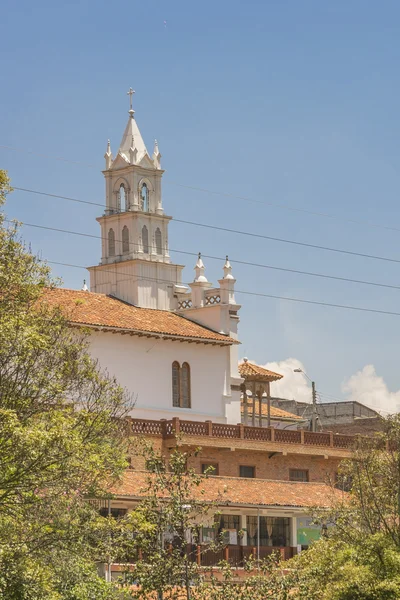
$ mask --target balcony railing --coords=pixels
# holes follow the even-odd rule
[[[341,449],[350,449],[356,440],[356,436],[337,434],[330,432],[314,432],[303,430],[288,430],[269,427],[255,427],[251,426],[215,423],[208,421],[202,422],[183,420],[175,418],[169,420],[163,419],[159,420],[131,419],[131,431],[135,434],[141,434],[161,437],[165,439],[180,435],[210,438],[221,438],[229,440],[234,439],[306,446],[311,447],[321,447]]]

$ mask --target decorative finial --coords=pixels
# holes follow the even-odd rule
[[[128,92],[127,93],[130,97],[130,110],[128,111],[131,117],[132,118],[133,118],[134,112],[132,105],[132,98],[135,93],[135,91],[130,87]]]
[[[234,279],[234,277],[232,275],[232,269],[231,265],[229,261],[228,255],[226,255],[226,260],[223,268],[224,274],[224,279]]]
[[[246,357],[244,357],[243,360],[244,363],[247,363],[248,362],[248,358]]]
[[[89,289],[86,284],[86,280],[84,278],[83,283],[83,285],[81,289],[82,291],[87,292],[89,291]]]
[[[198,255],[198,259],[195,266],[194,271],[195,269],[195,277],[194,282],[204,282],[208,283],[208,281],[204,274],[205,272],[205,267],[201,257],[201,253],[199,251]]]
[[[110,140],[108,140],[106,153],[105,153],[104,157],[106,161],[106,170],[110,169],[112,162],[112,155],[111,151]]]

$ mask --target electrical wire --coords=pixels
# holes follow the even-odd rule
[[[260,204],[271,207],[304,214],[353,224],[371,228],[400,232],[400,228],[387,225],[378,224],[374,222],[345,218],[341,216],[333,214],[301,208],[289,205],[235,194],[228,192],[222,192],[192,185],[183,184],[178,182],[165,180],[164,184],[212,195],[217,195],[223,197],[237,199],[243,201]],[[73,164],[83,166],[87,168],[99,168],[94,165],[61,157],[57,157],[8,145],[1,145],[0,148],[21,152],[25,154],[35,155],[46,158]]]
[[[392,289],[400,289],[400,286],[350,278],[322,273],[318,273],[258,263],[231,258],[232,262],[243,265],[291,273],[308,276],[352,283]],[[176,219],[174,219],[176,222],[225,231],[269,239],[276,241],[285,241],[289,243],[327,250],[328,248],[297,242],[290,240],[284,240],[247,232],[243,232],[220,227]],[[64,200],[104,207],[104,205],[79,199],[52,194],[25,188],[15,187],[14,189],[53,198],[58,198]],[[392,262],[400,263],[400,259],[396,259],[363,254],[354,252],[336,249],[328,249],[331,251],[349,254],[381,260],[386,260]],[[203,257],[215,260],[224,260],[219,257],[204,254]],[[172,252],[184,254],[194,254],[175,249],[171,249]]]

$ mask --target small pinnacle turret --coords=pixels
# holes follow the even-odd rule
[[[195,272],[195,275],[194,282],[198,283],[200,282],[204,283],[208,283],[208,281],[204,273],[205,273],[205,266],[203,262],[201,257],[201,253],[199,251],[198,258],[198,259],[194,268]]]
[[[84,278],[83,283],[83,285],[81,289],[81,291],[88,292],[89,292],[89,289],[87,285],[86,286],[86,281]]]
[[[152,157],[153,162],[156,169],[161,169],[161,154],[158,147],[158,143],[156,139],[155,140],[154,145],[154,149]]]
[[[224,274],[224,279],[234,279],[233,275],[232,274],[232,268],[227,255],[226,258],[226,260],[223,268]]]
[[[112,162],[112,155],[111,151],[110,140],[108,140],[106,153],[105,153],[104,157],[106,162],[106,170],[110,169]]]

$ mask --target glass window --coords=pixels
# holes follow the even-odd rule
[[[309,480],[309,474],[308,470],[300,469],[290,469],[289,472],[289,480],[291,481],[304,482],[308,482]]]
[[[207,470],[208,475],[213,475],[215,476],[219,474],[219,467],[218,463],[210,462],[206,463],[202,463],[201,466],[201,472],[204,474]]]
[[[290,545],[290,518],[260,516],[259,519],[255,516],[247,516],[247,544],[251,546],[257,546],[258,540],[258,522],[260,527],[260,535],[259,533],[260,546],[265,546],[284,547]]]
[[[123,184],[121,184],[119,191],[119,200],[120,210],[123,212],[127,211],[126,194],[125,188]]]
[[[180,367],[179,363],[175,361],[172,366],[172,384],[173,406],[175,407],[180,407]]]
[[[190,368],[189,364],[185,362],[182,366],[181,375],[181,406],[184,408],[190,408],[191,404],[190,391]]]
[[[255,467],[253,466],[248,466],[240,465],[239,470],[239,475],[240,477],[251,478],[255,478]]]
[[[148,230],[146,226],[144,225],[142,229],[142,248],[144,253],[147,254],[149,253],[149,247]]]
[[[237,545],[239,542],[239,538],[238,533],[240,529],[240,515],[232,515],[222,514],[217,516],[216,517],[216,523],[218,534],[219,535],[223,534],[223,540],[225,544]]]
[[[108,507],[104,507],[100,508],[100,515],[104,517],[106,517],[110,514],[110,516],[114,518],[118,518],[123,516],[127,513],[127,509],[121,508],[111,508],[110,512],[109,514],[109,510]]]
[[[115,256],[115,237],[114,230],[111,228],[108,233],[108,252],[109,256]]]
[[[143,184],[141,188],[141,210],[145,212],[149,212],[149,192],[148,188],[146,184]]]

